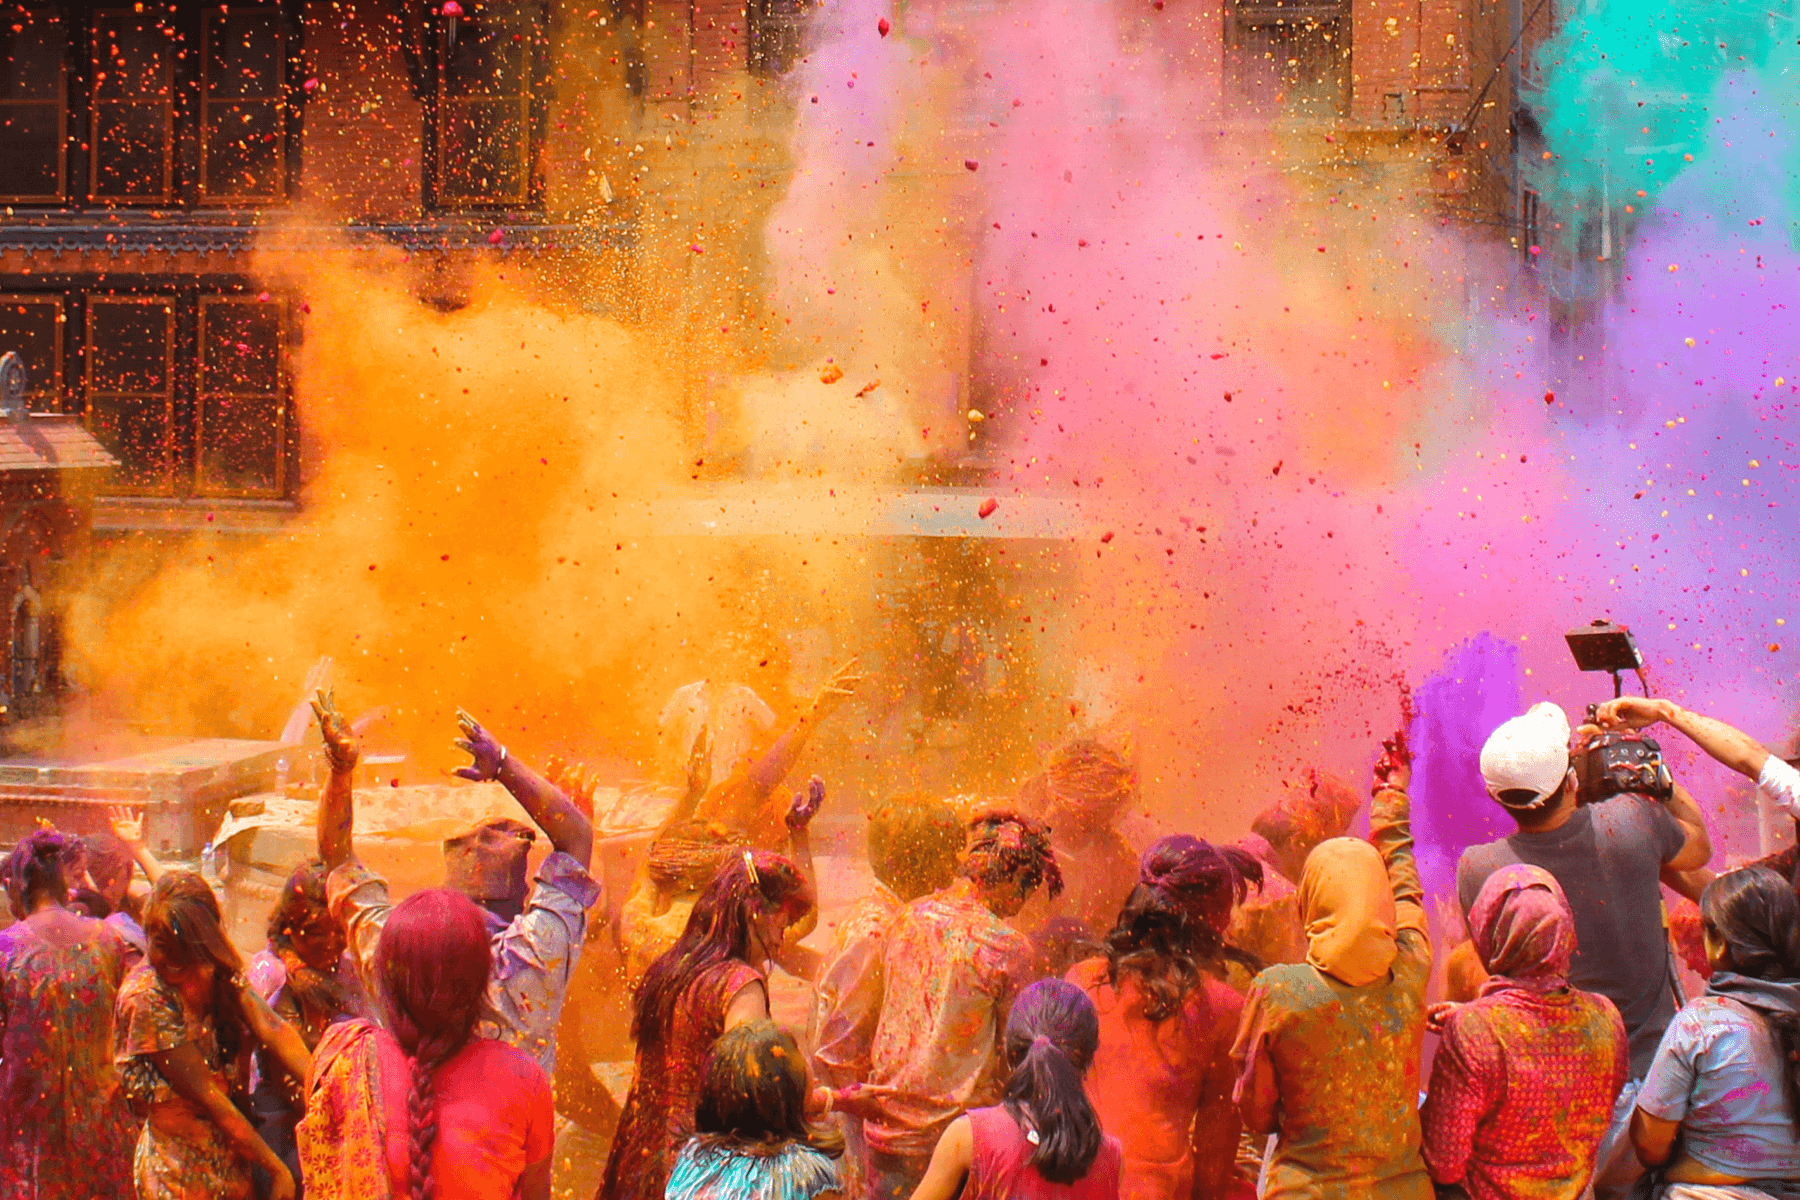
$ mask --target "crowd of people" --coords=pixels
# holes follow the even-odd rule
[[[712,741],[701,718],[683,741],[687,777],[648,851],[616,935],[629,983],[632,1078],[609,1117],[610,1147],[596,1200],[1038,1200],[1431,1200],[1437,1193],[1477,1200],[1800,1200],[1800,919],[1792,851],[1715,876],[1701,812],[1683,787],[1595,800],[1577,778],[1577,754],[1595,734],[1667,723],[1800,819],[1800,771],[1735,729],[1657,699],[1617,699],[1579,730],[1547,702],[1499,726],[1479,754],[1482,780],[1517,831],[1463,851],[1456,878],[1460,926],[1433,929],[1413,855],[1408,745],[1398,733],[1374,760],[1365,837],[1346,836],[1363,806],[1357,789],[1317,772],[1229,844],[1176,833],[1134,855],[1116,820],[1138,793],[1131,756],[1092,738],[1071,741],[1006,805],[959,812],[946,798],[894,797],[867,816],[868,891],[837,914],[823,952],[802,944],[820,919],[808,827],[826,799],[820,780],[790,797],[780,789],[808,737],[855,683],[842,671],[765,747],[736,734]],[[293,870],[268,918],[266,946],[247,961],[228,936],[209,880],[158,863],[129,812],[85,839],[46,827],[20,840],[0,868],[14,923],[0,931],[0,1200],[259,1198],[545,1200],[559,1113],[587,1063],[557,1065],[564,1010],[599,899],[590,793],[580,771],[533,772],[472,718],[460,718],[467,779],[500,782],[530,820],[486,819],[444,841],[445,883],[401,899],[354,851],[356,734],[324,695],[314,703],[329,774],[318,804],[317,857]],[[1697,900],[1704,993],[1684,1003],[1661,888]],[[769,982],[776,971],[812,984],[806,1027],[784,1028]],[[1448,996],[1432,999],[1434,933],[1452,960]]]

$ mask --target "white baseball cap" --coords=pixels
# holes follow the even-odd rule
[[[1571,730],[1567,716],[1560,707],[1547,701],[1534,704],[1526,713],[1502,723],[1486,741],[1480,755],[1480,769],[1489,794],[1498,801],[1503,791],[1526,791],[1534,797],[1529,803],[1506,805],[1512,808],[1534,808],[1562,785],[1570,765],[1569,743]]]

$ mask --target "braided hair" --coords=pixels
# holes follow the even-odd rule
[[[482,910],[461,891],[438,887],[413,894],[394,908],[379,940],[374,965],[386,1025],[407,1058],[410,1074],[407,1109],[409,1139],[408,1200],[430,1200],[435,1192],[433,1165],[437,1126],[436,1073],[468,1043],[474,1033],[491,970],[489,935]]]
[[[1048,827],[1019,813],[1006,810],[995,810],[978,815],[970,821],[967,852],[961,873],[982,886],[990,886],[1009,881],[1016,883],[1028,894],[1045,885],[1052,899],[1061,894],[1064,884],[1060,866],[1056,859]]]
[[[1136,978],[1143,989],[1145,1017],[1160,1022],[1175,1013],[1199,982],[1202,970],[1222,977],[1225,962],[1237,962],[1253,974],[1264,965],[1256,956],[1226,943],[1222,934],[1234,903],[1243,902],[1252,883],[1260,890],[1263,882],[1262,864],[1238,846],[1216,846],[1187,834],[1160,838],[1144,855],[1140,864],[1140,878],[1103,943],[1108,966],[1106,981],[1115,988],[1125,976]]]
[[[1768,867],[1752,866],[1720,875],[1705,888],[1700,901],[1702,929],[1716,942],[1723,944],[1729,957],[1728,971],[1752,979],[1793,982],[1800,979],[1800,904],[1790,883]],[[1800,1017],[1758,1006],[1754,1010],[1769,1028],[1781,1052],[1786,1095],[1796,1134],[1800,1136]]]

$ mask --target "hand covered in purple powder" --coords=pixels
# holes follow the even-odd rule
[[[457,768],[452,772],[458,777],[478,782],[486,782],[496,779],[507,756],[506,748],[467,713],[459,708],[457,718],[463,737],[455,740],[456,747],[472,757],[473,761],[469,766]]]
[[[790,832],[798,832],[806,828],[822,807],[826,793],[825,785],[821,777],[815,776],[810,779],[806,792],[794,794],[790,808],[784,819]]]

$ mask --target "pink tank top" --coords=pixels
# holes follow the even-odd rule
[[[972,1161],[962,1200],[1119,1200],[1122,1151],[1118,1139],[1107,1134],[1086,1175],[1070,1185],[1048,1182],[1029,1161],[1035,1149],[1006,1108],[997,1106],[969,1110],[973,1136]]]

